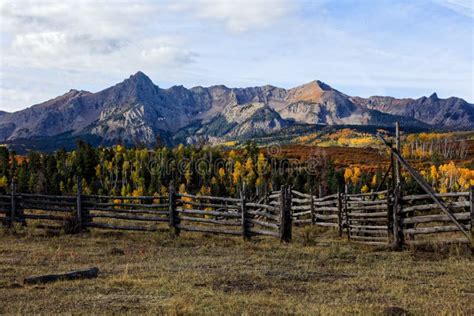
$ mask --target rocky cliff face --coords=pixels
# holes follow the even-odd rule
[[[457,129],[470,129],[474,128],[474,105],[469,103],[462,99],[454,97],[446,99],[440,99],[435,93],[428,97],[424,97],[417,99],[398,99],[391,97],[384,97],[376,96],[368,98],[364,98],[354,97],[350,99],[355,103],[361,105],[369,109],[377,110],[384,113],[398,115],[415,119],[438,128]]]
[[[168,89],[160,89],[141,71],[120,83],[97,93],[74,90],[56,98],[15,113],[0,112],[0,141],[7,141],[70,134],[71,138],[88,135],[107,143],[121,142],[153,144],[157,136],[166,137],[168,142],[178,139],[192,142],[199,138],[214,141],[237,138],[248,138],[282,130],[295,124],[348,125],[360,125],[390,126],[398,119],[406,126],[433,126],[451,128],[474,128],[474,106],[457,97],[443,100],[434,95],[428,98],[412,99],[398,99],[387,97],[358,98],[348,96],[319,81],[315,81],[289,90],[270,86],[246,88],[228,88],[224,86],[198,87],[187,89],[182,86],[175,86]]]

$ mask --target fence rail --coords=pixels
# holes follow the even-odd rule
[[[282,186],[281,190],[272,192],[265,198],[257,202],[248,200],[243,194],[238,198],[217,197],[175,193],[174,189],[171,185],[167,196],[110,196],[82,194],[80,187],[76,196],[62,196],[16,193],[13,187],[10,195],[0,195],[0,222],[7,226],[15,222],[41,229],[61,229],[68,233],[76,233],[86,229],[100,229],[138,231],[154,231],[170,229],[177,236],[183,231],[242,236],[245,240],[257,236],[269,236],[278,238],[284,241],[290,241],[292,237],[292,226],[312,225],[337,229],[341,237],[345,235],[350,242],[374,245],[418,245],[430,243],[468,243],[469,239],[463,237],[458,226],[453,224],[451,219],[427,194],[400,196],[389,190],[359,194],[349,194],[345,192],[321,197],[293,190],[288,186]],[[472,233],[474,217],[473,190],[465,192],[437,194],[463,228]]]

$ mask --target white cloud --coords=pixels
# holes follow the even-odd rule
[[[185,9],[193,11],[198,18],[214,20],[224,23],[228,29],[234,32],[244,32],[258,28],[269,26],[276,20],[288,14],[293,8],[292,2],[285,0],[236,0],[232,1],[226,0],[201,0],[187,3],[175,7],[176,10]]]
[[[474,0],[434,0],[438,3],[442,5],[459,14],[474,18]]]

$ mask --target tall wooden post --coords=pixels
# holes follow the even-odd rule
[[[179,236],[180,232],[179,225],[179,216],[177,212],[176,211],[176,196],[174,184],[173,182],[170,182],[169,189],[169,225],[172,235],[177,236]]]
[[[12,179],[11,184],[11,206],[9,222],[8,226],[10,226],[10,227],[14,224],[16,216],[16,185],[14,179]]]
[[[401,151],[400,132],[400,126],[399,122],[396,122],[395,125],[395,144],[397,152],[401,155]],[[399,185],[401,184],[401,173],[400,164],[398,160],[395,160],[395,173],[396,184]]]
[[[338,225],[338,229],[339,237],[342,237],[343,229],[343,225],[342,210],[342,206],[341,195],[339,187],[338,186],[337,194],[338,198],[337,203],[337,207]]]
[[[280,214],[280,240],[284,242],[290,242],[292,238],[292,226],[291,203],[291,188],[288,186],[281,186],[280,199],[280,209],[281,207]]]
[[[73,232],[79,232],[83,230],[84,226],[84,222],[82,206],[82,179],[79,175],[77,178],[77,186],[76,207],[76,224],[74,228],[73,227]]]
[[[347,237],[349,242],[351,240],[350,235],[351,237],[351,223],[349,219],[348,202],[348,186],[349,185],[345,184],[344,191],[343,205],[345,218],[346,227]]]
[[[470,224],[471,242],[471,250],[474,250],[474,186],[471,186],[470,189],[470,195],[469,193],[470,199]]]
[[[249,228],[247,220],[248,215],[247,212],[246,202],[245,193],[243,189],[240,193],[241,219],[242,232],[242,236],[244,240],[249,240],[251,236],[250,235]]]
[[[315,212],[314,205],[314,196],[311,192],[310,197],[310,204],[311,219],[313,226],[316,223],[317,219]]]

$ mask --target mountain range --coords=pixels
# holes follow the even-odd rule
[[[435,94],[417,99],[400,99],[376,96],[367,98],[349,96],[320,81],[315,81],[290,89],[284,89],[268,85],[259,87],[239,88],[229,88],[223,85],[187,88],[180,86],[163,89],[154,84],[144,73],[138,72],[122,82],[96,93],[86,91],[72,90],[53,99],[13,113],[0,112],[0,142],[8,144],[45,143],[54,147],[74,143],[75,139],[82,138],[99,145],[107,145],[119,142],[129,144],[140,143],[151,147],[159,139],[169,145],[181,142],[188,143],[203,141],[214,143],[237,139],[242,140],[283,132],[297,125],[304,131],[304,127],[349,125],[356,126],[393,126],[395,121],[400,121],[403,127],[423,130],[434,129],[452,130],[465,129],[474,129],[474,105],[455,97],[441,99]]]

